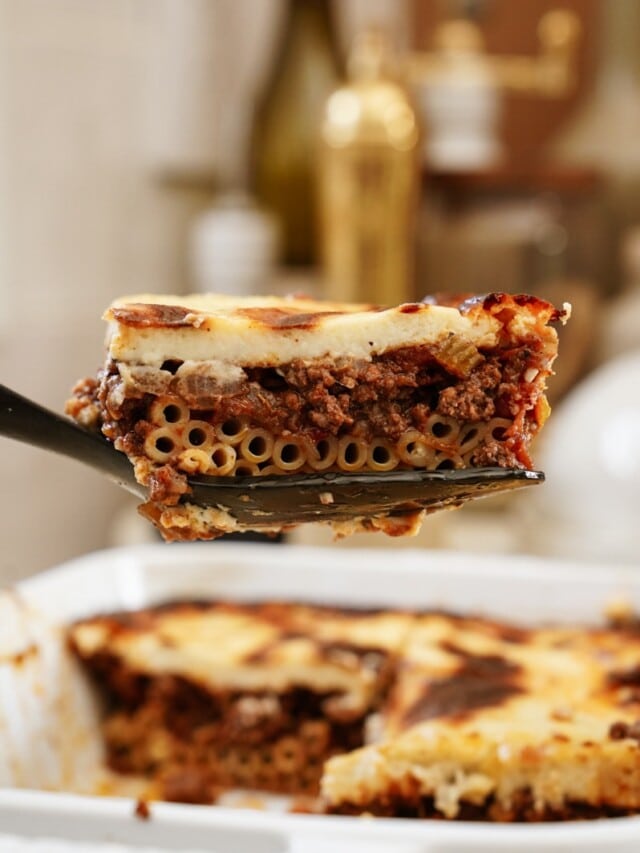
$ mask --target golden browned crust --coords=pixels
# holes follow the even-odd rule
[[[70,638],[76,653],[86,661],[97,660],[98,666],[105,652],[129,669],[150,676],[170,674],[178,671],[202,689],[215,691],[239,689],[262,690],[298,687],[343,693],[351,706],[362,711],[376,691],[380,673],[401,642],[410,622],[409,614],[383,611],[368,611],[276,602],[252,604],[184,602],[134,613],[113,614],[81,621],[71,628]]]
[[[348,314],[376,313],[386,310],[383,306],[361,304],[325,303],[303,298],[283,300],[273,300],[274,304],[233,307],[233,303],[212,303],[209,311],[206,300],[194,301],[192,297],[184,297],[185,305],[129,301],[116,303],[108,312],[108,318],[122,325],[134,328],[200,328],[214,311],[223,311],[228,316],[236,316],[248,319],[253,323],[272,330],[308,330],[320,327],[327,318]],[[440,294],[417,303],[405,303],[397,308],[398,314],[429,314],[434,306],[454,308],[466,315],[497,314],[503,311],[515,312],[525,310],[539,317],[542,323],[564,321],[568,315],[567,307],[558,309],[547,301],[531,295],[497,293],[484,296]]]

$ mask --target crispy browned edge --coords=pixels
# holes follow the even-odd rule
[[[528,294],[510,294],[498,292],[479,296],[467,294],[437,294],[426,297],[422,302],[412,302],[401,305],[398,310],[402,313],[417,313],[433,306],[454,307],[464,314],[487,312],[495,314],[504,309],[516,310],[526,308],[536,313],[548,313],[548,322],[562,321],[566,315],[566,310],[557,308],[547,301]],[[120,324],[135,328],[163,328],[198,327],[205,312],[177,305],[130,303],[110,309],[112,316]],[[304,299],[299,302],[292,301],[291,306],[239,308],[233,312],[273,330],[302,329],[308,330],[320,325],[324,317],[344,313],[338,310],[316,311],[304,311]],[[369,305],[361,307],[363,311],[376,312],[385,310],[385,306]]]

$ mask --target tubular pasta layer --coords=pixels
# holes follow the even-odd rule
[[[153,401],[149,409],[150,429],[144,443],[145,453],[151,461],[160,465],[173,461],[177,468],[191,475],[197,473],[212,476],[275,476],[304,471],[377,472],[391,471],[398,467],[431,470],[472,466],[475,450],[486,441],[506,442],[514,421],[504,418],[493,418],[486,422],[459,422],[452,417],[435,414],[430,415],[423,430],[405,430],[396,441],[380,436],[367,439],[348,433],[339,438],[329,435],[314,440],[309,437],[290,434],[274,435],[264,428],[253,426],[248,417],[235,417],[218,423],[211,414],[208,422],[200,413],[190,411],[184,402],[174,397],[162,397]]]

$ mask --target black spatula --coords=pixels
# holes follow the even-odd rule
[[[517,469],[491,468],[472,468],[463,470],[403,470],[380,473],[352,473],[299,474],[265,477],[198,477],[190,479],[191,491],[185,500],[206,507],[221,507],[230,512],[242,526],[252,529],[324,520],[339,521],[383,515],[402,516],[423,508],[431,511],[459,505],[467,501],[499,492],[544,482],[544,473]],[[61,454],[91,466],[142,499],[146,498],[145,488],[136,482],[131,464],[126,456],[100,435],[86,431],[69,419],[59,416],[0,384],[0,435]]]

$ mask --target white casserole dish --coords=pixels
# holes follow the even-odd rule
[[[150,821],[136,819],[133,799],[89,796],[103,780],[97,710],[91,691],[65,649],[60,626],[76,618],[102,611],[139,607],[174,598],[225,597],[241,600],[283,598],[342,604],[429,607],[478,612],[531,624],[552,621],[600,622],[606,605],[621,599],[640,610],[640,574],[631,569],[588,566],[527,558],[476,556],[447,552],[326,550],[294,547],[210,543],[184,546],[157,545],[100,552],[59,567],[0,594],[0,832],[124,843],[172,849],[279,851],[424,851],[561,851],[614,849],[623,853],[640,850],[640,817],[543,825],[503,825],[292,815],[277,810],[259,811],[216,806],[202,807],[152,803]]]

